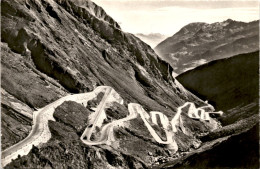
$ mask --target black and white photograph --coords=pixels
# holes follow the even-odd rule
[[[259,0],[237,0],[1,0],[1,154],[1,168],[6,169],[259,169],[259,116],[259,69]]]

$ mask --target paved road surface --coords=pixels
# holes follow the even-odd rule
[[[101,92],[105,92],[104,96],[94,112],[89,115],[88,125],[91,126],[86,128],[81,137],[82,142],[89,145],[108,144],[109,146],[114,139],[114,134],[113,130],[115,126],[122,126],[125,121],[132,120],[139,117],[143,120],[145,125],[148,129],[150,133],[153,137],[158,143],[168,145],[169,149],[176,151],[179,149],[173,137],[175,132],[177,132],[176,126],[179,126],[184,133],[184,134],[188,134],[185,130],[185,128],[182,123],[181,113],[184,107],[189,106],[188,115],[190,118],[204,120],[210,122],[213,120],[209,117],[209,113],[214,113],[222,115],[223,112],[206,112],[204,108],[213,107],[210,105],[205,107],[197,108],[195,107],[194,103],[188,102],[183,105],[184,106],[179,107],[176,114],[171,121],[161,112],[153,111],[150,112],[150,115],[143,109],[141,105],[134,103],[128,104],[129,115],[126,117],[112,122],[102,126],[104,121],[107,117],[106,116],[105,109],[109,107],[112,102],[117,102],[123,105],[123,100],[117,92],[112,88],[108,86],[99,86],[92,92],[80,94],[69,95],[59,99],[56,101],[33,113],[33,124],[32,129],[29,135],[25,139],[18,143],[10,147],[2,152],[2,167],[11,162],[12,159],[16,159],[20,155],[27,155],[30,151],[33,145],[37,146],[48,141],[51,137],[48,125],[48,121],[51,120],[55,121],[53,114],[56,108],[60,105],[65,101],[74,101],[83,105],[86,106],[88,101],[93,99]],[[157,115],[159,118],[161,123],[164,130],[166,134],[166,141],[163,141],[150,124],[147,120],[151,118],[152,123],[157,125]],[[95,128],[98,127],[101,129],[99,138],[96,140],[91,140],[91,136],[96,133]]]
[[[2,160],[2,167],[11,162],[12,159],[16,159],[19,155],[24,156],[22,155],[27,155],[30,151],[33,145],[37,146],[42,143],[46,143],[51,137],[51,133],[50,133],[48,125],[48,121],[51,120],[55,121],[54,117],[53,119],[53,114],[55,110],[55,108],[62,104],[65,101],[73,101],[84,104],[84,106],[86,106],[88,101],[96,97],[100,92],[104,92],[108,89],[112,88],[108,86],[98,86],[93,92],[80,94],[69,95],[62,98],[56,101],[33,113],[33,124],[32,129],[30,133],[25,139],[3,151],[1,156]]]

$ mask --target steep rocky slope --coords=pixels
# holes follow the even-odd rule
[[[156,53],[163,59],[172,65],[175,70],[174,71],[178,74],[194,68],[202,64],[206,63],[210,61],[228,57],[243,53],[253,52],[259,49],[259,21],[255,21],[247,23],[232,20],[228,18],[228,20],[222,22],[218,22],[210,24],[204,23],[192,23],[185,26],[178,32],[171,37],[168,38],[156,46],[155,49]]]
[[[128,114],[127,104],[131,102],[141,104],[146,111],[161,111],[170,119],[176,114],[176,109],[187,101],[194,102],[198,107],[206,104],[186,90],[171,76],[172,68],[158,57],[151,48],[133,35],[122,32],[118,24],[106,14],[104,10],[90,1],[56,0],[2,0],[1,5],[1,86],[2,146],[3,150],[20,141],[28,135],[32,124],[32,116],[35,111],[60,98],[72,93],[80,93],[92,91],[98,86],[104,85],[111,86],[124,99],[124,105],[118,105],[114,102],[106,112],[110,120],[120,118]],[[166,147],[154,141],[141,120],[130,121],[129,127],[119,128],[115,134],[119,141],[116,147],[106,145],[88,146],[79,139],[83,131],[87,126],[88,116],[92,109],[101,99],[96,98],[85,107],[75,102],[65,102],[55,109],[54,115],[55,121],[49,121],[49,126],[52,137],[47,143],[33,149],[27,156],[20,157],[5,167],[8,168],[37,168],[41,167],[64,168],[145,168],[160,161],[161,157],[168,158],[173,158],[172,152]],[[183,123],[191,135],[185,135],[179,128],[175,136],[179,149],[175,158],[182,152],[190,151],[197,148],[199,141],[196,136],[211,130],[212,126],[207,122],[190,119],[187,115],[183,115]]]
[[[259,168],[259,140],[259,102],[258,98],[259,88],[259,64],[259,51],[251,53],[243,54],[224,59],[213,61],[186,72],[178,76],[177,78],[186,88],[195,93],[202,98],[207,100],[219,109],[224,110],[224,115],[218,119],[222,122],[223,127],[200,137],[199,138],[203,143],[199,149],[186,155],[182,158],[171,161],[166,164],[160,165],[159,168],[242,168]]]
[[[166,39],[166,35],[163,35],[159,33],[155,33],[145,34],[139,33],[134,35],[136,36],[149,45],[153,48],[161,42]]]

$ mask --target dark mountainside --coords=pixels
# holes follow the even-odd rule
[[[202,150],[195,151],[178,160],[162,165],[157,168],[168,169],[184,169],[182,168],[188,169],[201,168],[199,169],[210,168],[215,169],[228,168],[245,169],[243,168],[258,169],[259,167],[259,141],[258,143],[259,137],[259,126],[258,119],[254,121],[256,124],[251,128],[246,130],[239,134],[236,134],[232,137],[225,137],[220,139],[216,139],[213,146],[209,148],[206,147]],[[256,118],[259,116],[257,114]]]
[[[88,92],[101,85],[107,85],[113,87],[124,100],[124,105],[113,104],[111,108],[106,110],[110,119],[117,119],[128,115],[127,104],[131,102],[140,104],[148,111],[162,111],[170,120],[176,113],[176,108],[182,105],[187,101],[194,102],[198,107],[206,104],[186,90],[171,76],[172,68],[158,57],[151,48],[133,35],[122,32],[118,24],[106,14],[104,10],[90,1],[56,0],[1,0],[1,7],[1,95],[1,115],[2,151],[24,139],[31,130],[33,112],[68,94]],[[116,145],[87,146],[79,138],[87,125],[88,115],[90,114],[92,105],[97,105],[100,101],[99,96],[86,107],[74,102],[65,102],[55,109],[54,115],[55,121],[49,121],[49,126],[52,137],[48,142],[38,147],[34,147],[28,155],[20,157],[7,165],[5,168],[41,168],[45,167],[60,168],[146,168],[154,164],[158,164],[169,159],[176,158],[183,156],[185,152],[194,150],[200,142],[197,136],[210,131],[213,127],[207,122],[190,119],[187,115],[183,116],[183,122],[190,135],[184,135],[180,128],[174,136],[180,150],[174,155],[163,145],[157,143],[149,133],[142,120],[138,119],[130,121],[126,127],[118,127],[115,133]]]
[[[247,23],[232,20],[228,18],[228,20],[222,22],[218,22],[210,24],[204,23],[192,23],[185,26],[178,32],[171,37],[168,38],[156,46],[154,49],[159,56],[164,60],[171,64],[177,74],[182,73],[190,69],[192,69],[207,62],[232,56],[243,53],[253,52],[259,49],[259,21],[255,21]]]
[[[259,168],[259,113],[259,102],[258,98],[259,86],[258,75],[259,77],[259,51],[251,53],[242,54],[228,58],[210,62],[177,76],[177,79],[188,89],[202,98],[208,100],[220,110],[224,110],[224,115],[218,119],[222,122],[223,127],[219,129],[215,130],[204,136],[200,137],[204,144],[201,148],[193,152],[189,153],[184,157],[160,166],[160,168],[245,168]],[[213,147],[208,145],[215,143]]]
[[[256,52],[237,55],[232,57],[214,61],[208,63],[200,66],[192,70],[186,72],[176,77],[179,82],[187,89],[201,98],[205,100],[209,100],[210,103],[215,106],[216,109],[225,111],[238,106],[244,106],[257,100],[258,96],[259,83],[258,79],[259,57],[259,51]]]

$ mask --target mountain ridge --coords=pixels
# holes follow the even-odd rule
[[[170,63],[176,73],[179,74],[195,67],[202,64],[210,61],[232,56],[237,54],[251,52],[257,50],[259,45],[259,20],[254,21],[246,23],[246,22],[235,21],[230,19],[220,22],[216,22],[211,24],[203,23],[192,23],[185,26],[172,36],[168,38],[164,41],[159,44],[154,48],[157,54],[163,59]]]

